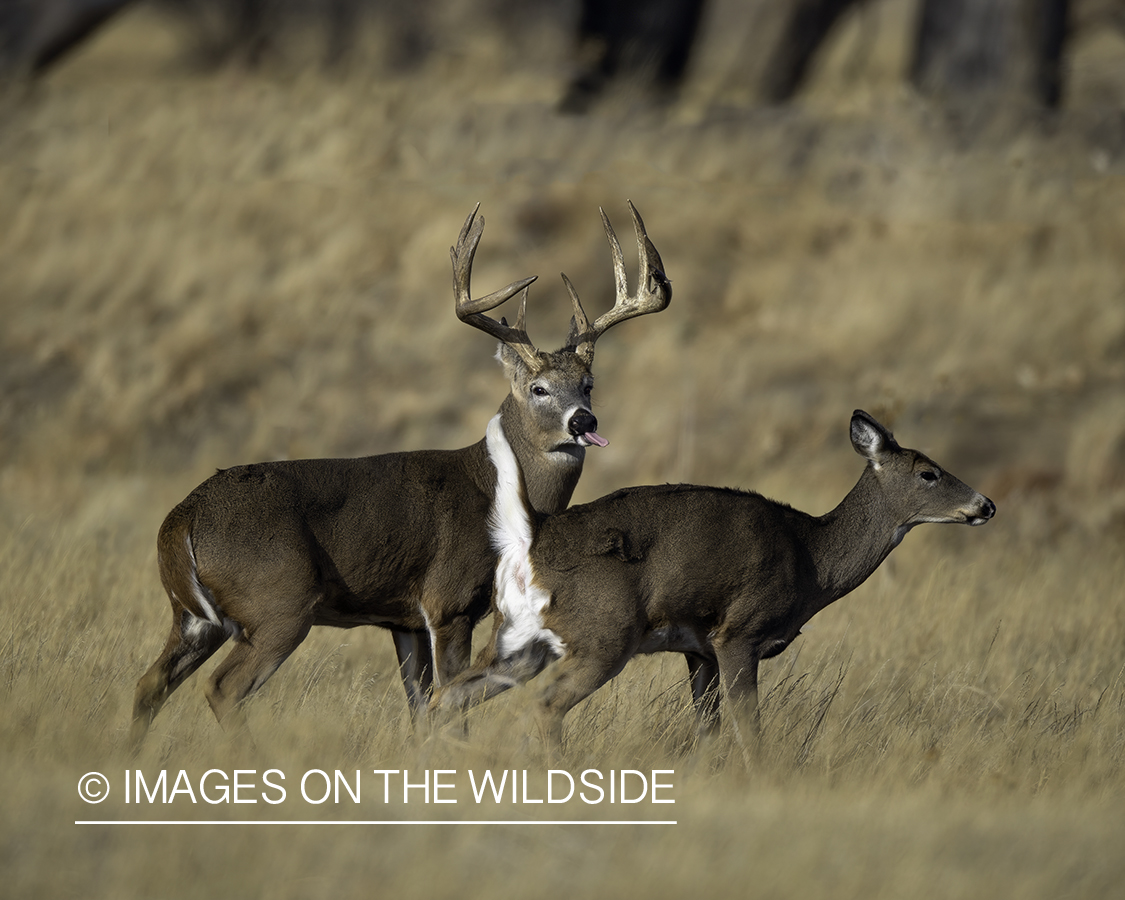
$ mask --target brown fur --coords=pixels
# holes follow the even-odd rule
[[[566,648],[539,700],[540,722],[549,747],[560,744],[563,717],[575,705],[621,671],[633,655],[664,651],[683,652],[687,658],[701,731],[710,732],[718,726],[718,689],[724,689],[742,735],[758,734],[757,674],[759,661],[782,653],[812,616],[865,581],[912,526],[923,521],[983,523],[995,513],[994,504],[916,451],[899,448],[892,435],[867,414],[856,410],[851,427],[853,446],[869,462],[855,487],[834,510],[818,518],[753,493],[685,484],[628,488],[553,516],[538,518],[529,555],[535,585],[551,597],[541,622]],[[496,637],[503,624],[498,622],[489,651],[434,699],[434,707],[466,707],[537,675],[552,657],[533,646],[504,659],[497,658]]]
[[[376,625],[391,629],[412,713],[425,703],[432,684],[449,680],[470,662],[472,626],[488,611],[496,559],[487,526],[497,475],[483,440],[461,450],[404,452],[354,459],[313,459],[259,463],[221,471],[201,484],[167,515],[158,537],[160,575],[172,607],[172,628],[162,653],[136,685],[132,740],[137,748],[167,697],[233,634],[236,644],[210,678],[206,696],[218,720],[224,723],[241,702],[262,685],[318,624],[339,627]],[[536,512],[554,513],[567,507],[581,473],[586,450],[581,435],[597,429],[589,404],[594,337],[575,327],[566,348],[550,353],[533,350],[521,325],[529,278],[475,301],[469,296],[469,275],[484,223],[473,210],[452,253],[458,316],[502,339],[500,355],[511,389],[499,410]],[[641,309],[619,292],[615,308],[597,321],[615,314],[614,321],[665,308],[671,293],[660,271],[659,306]],[[482,314],[521,292],[521,314],[514,329]],[[603,219],[617,265],[621,254],[603,212]],[[642,258],[644,284],[655,277]],[[585,321],[575,294],[576,320]],[[644,230],[632,209],[640,241]]]

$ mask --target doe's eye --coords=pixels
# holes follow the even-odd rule
[[[938,480],[938,474],[931,470],[925,470],[920,473],[920,477],[927,482],[933,482]]]

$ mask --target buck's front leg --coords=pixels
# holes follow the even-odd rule
[[[434,666],[429,633],[425,631],[402,631],[394,630],[392,634],[401,677],[407,697],[412,721],[416,723],[424,713],[433,690]]]
[[[449,716],[437,711],[444,705],[439,701],[446,689],[469,665],[471,658],[471,645],[472,623],[468,616],[463,615],[431,622],[427,617],[427,632],[423,636],[428,639],[429,669],[432,675],[427,686],[427,695],[417,698],[421,701],[417,709],[412,707],[411,712],[416,734],[420,737],[442,730],[449,724]],[[462,738],[465,732],[462,724]]]
[[[458,615],[433,622],[428,625],[432,650],[434,677],[434,684],[438,687],[445,685],[469,666],[471,658],[472,621],[468,615]]]
[[[510,674],[510,666],[507,661],[499,661],[490,658],[487,662],[481,660],[437,688],[427,712],[427,725],[435,733],[456,733],[462,739],[468,734],[466,714],[468,709],[509,689],[521,682]]]

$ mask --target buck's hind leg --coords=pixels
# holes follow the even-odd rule
[[[308,634],[315,619],[311,611],[300,616],[280,617],[243,632],[237,639],[231,651],[211,676],[206,691],[207,699],[219,723],[229,732],[241,730],[246,725],[240,704],[263,685],[300,644]],[[282,604],[278,604],[278,609],[286,607]]]
[[[159,657],[139,680],[136,686],[130,742],[133,753],[139,749],[156,715],[173,692],[226,642],[230,633],[222,627],[200,618],[181,608],[174,608],[173,622],[169,636]]]

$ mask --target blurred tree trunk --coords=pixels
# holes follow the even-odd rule
[[[778,40],[770,54],[763,73],[762,92],[769,103],[781,103],[790,100],[798,91],[806,79],[814,58],[840,17],[850,8],[861,4],[865,0],[798,0],[786,4],[784,23],[781,27]]]
[[[678,88],[683,78],[704,11],[705,0],[583,0],[578,28],[579,56],[583,58],[579,72],[571,81],[559,107],[564,112],[584,112],[606,88],[611,81],[624,78],[647,84],[659,98],[669,99]]]
[[[922,0],[909,76],[912,83],[924,93],[956,103],[998,100],[1029,100],[1051,109],[1060,103],[1062,92],[1061,62],[1067,35],[1069,0]]]
[[[921,0],[909,78],[921,92],[958,104],[1024,99],[1049,108],[1059,105],[1062,93],[1062,58],[1068,32],[1069,0]],[[799,91],[825,41],[844,14],[866,0],[793,0],[777,7],[784,19],[762,75],[762,94],[769,103],[787,102]]]
[[[109,19],[131,4],[134,0],[3,0],[0,10],[0,29],[3,33],[6,68],[17,73],[38,74],[46,70],[77,46]]]

